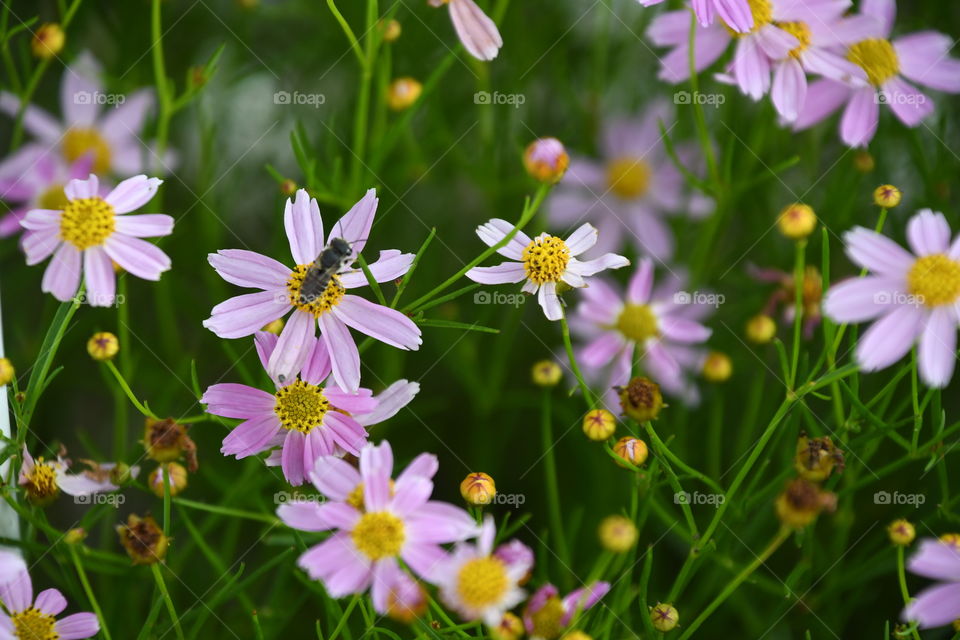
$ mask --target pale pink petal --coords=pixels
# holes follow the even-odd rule
[[[547,282],[540,286],[538,293],[538,302],[542,308],[547,319],[553,321],[560,320],[563,316],[563,309],[559,298],[556,292],[556,282]]]
[[[840,323],[858,323],[872,320],[889,311],[907,289],[905,279],[882,276],[867,276],[860,278],[853,278],[833,285],[827,293],[823,305],[824,313],[834,321]]]
[[[933,309],[921,334],[918,352],[918,363],[920,375],[926,385],[936,388],[944,388],[951,379],[955,367],[957,322],[952,307],[942,306]]]
[[[215,306],[211,313],[211,317],[203,321],[203,325],[222,338],[236,338],[251,335],[274,320],[282,317],[291,309],[286,297],[286,291],[262,291],[233,297]]]
[[[323,229],[321,215],[317,201],[309,197],[308,193],[303,189],[298,189],[294,202],[287,198],[284,214],[284,224],[287,237],[293,258],[297,264],[310,264],[315,260],[324,248]]]
[[[625,345],[624,338],[617,333],[610,331],[603,333],[580,351],[578,357],[579,360],[583,366],[591,368],[599,368],[607,365]]]
[[[329,351],[326,344],[322,339],[313,340],[314,344],[307,360],[304,365],[300,375],[303,380],[311,384],[319,385],[331,374],[331,365]]]
[[[671,47],[687,43],[690,35],[690,17],[688,11],[670,11],[657,15],[653,20],[646,33],[647,37],[658,47]]]
[[[338,388],[334,385],[328,385],[324,390],[324,394],[332,406],[351,416],[355,416],[362,413],[368,413],[374,410],[378,403],[376,398],[374,398],[370,389],[362,388],[355,392],[347,392]]]
[[[267,370],[271,377],[281,382],[294,379],[303,367],[306,360],[311,353],[316,332],[316,321],[313,314],[297,310],[292,314],[282,329],[278,342],[269,359]]]
[[[90,638],[99,632],[100,626],[97,618],[95,614],[85,612],[72,614],[56,621],[54,628],[59,635],[59,640],[79,640]]]
[[[598,230],[588,223],[582,225],[571,234],[565,242],[569,251],[569,255],[574,257],[579,255],[590,249],[596,244],[598,237]]]
[[[429,501],[414,513],[409,515],[407,519],[407,525],[410,530],[411,539],[423,542],[440,544],[459,541],[474,537],[478,534],[478,528],[476,522],[465,510],[448,503],[436,501]]]
[[[352,254],[354,258],[361,253],[369,237],[379,201],[375,189],[369,189],[361,200],[356,203],[334,226],[327,239],[340,238],[346,241],[352,248]]]
[[[416,543],[407,544],[401,552],[402,558],[413,571],[422,578],[426,580],[434,581],[438,572],[448,557],[447,553],[440,547],[435,544],[424,543],[418,538]]]
[[[100,105],[95,98],[98,93],[102,92],[103,87],[98,78],[101,73],[100,65],[89,52],[83,52],[76,57],[64,71],[60,86],[60,100],[62,112],[67,125],[71,127],[93,127],[100,109]]]
[[[333,376],[339,386],[348,391],[358,390],[360,378],[360,364],[359,353],[355,342],[347,326],[333,314],[323,313],[319,319],[321,338],[326,344],[330,357]]]
[[[601,256],[595,259],[583,261],[577,261],[575,264],[573,259],[568,267],[577,274],[583,276],[591,276],[608,269],[617,269],[630,265],[629,259],[619,255],[609,253]]]
[[[57,616],[66,608],[67,604],[66,599],[59,590],[52,588],[40,592],[37,596],[33,606],[43,613],[53,616]]]
[[[376,396],[377,403],[376,408],[369,412],[353,415],[359,424],[366,427],[380,423],[396,415],[401,409],[409,404],[419,391],[421,386],[417,383],[399,379]]]
[[[26,263],[31,266],[40,263],[50,256],[60,246],[59,230],[54,228],[24,233],[21,243],[21,247],[25,254],[26,258]]]
[[[358,455],[367,441],[367,431],[350,417],[334,412],[328,412],[323,419],[323,423],[326,432],[332,434],[334,442],[345,451],[352,455]]]
[[[369,301],[354,295],[345,295],[332,310],[333,314],[346,325],[387,344],[402,349],[417,350],[422,342],[420,330],[408,316],[398,311]]]
[[[449,5],[450,16],[457,34],[467,51],[475,58],[486,61],[495,59],[503,42],[496,25],[472,0],[450,0]]]
[[[99,195],[99,181],[96,175],[91,174],[85,179],[79,179],[71,180],[64,188],[64,192],[68,200],[72,200],[96,197]]]
[[[652,259],[648,258],[642,258],[638,267],[629,282],[627,290],[627,298],[630,303],[635,304],[645,304],[650,301],[650,296],[653,284],[653,274],[654,268]]]
[[[94,246],[86,249],[83,253],[83,268],[87,286],[86,299],[91,306],[99,306],[104,307],[112,305],[115,297],[116,277],[112,261],[102,247]]]
[[[121,182],[106,196],[105,200],[112,205],[117,214],[123,214],[140,208],[152,199],[163,181],[158,178],[149,178],[144,175],[137,175]]]
[[[505,220],[494,218],[476,228],[476,233],[483,242],[491,247],[503,240],[516,226]],[[497,250],[497,253],[514,260],[521,260],[523,251],[532,241],[528,236],[521,231],[517,232],[506,245]]]
[[[323,517],[320,512],[320,503],[312,500],[294,501],[282,504],[277,509],[277,515],[283,523],[289,527],[303,531],[318,532],[340,527],[331,523],[329,518]],[[341,504],[353,510],[353,508],[343,503],[329,503],[325,506],[332,504]]]
[[[909,127],[915,127],[924,119],[933,113],[934,109],[933,100],[899,77],[894,77],[887,81],[883,87],[881,97],[890,107],[899,120]]]
[[[861,338],[856,351],[857,360],[864,371],[875,371],[891,365],[907,354],[922,330],[926,320],[926,315],[922,310],[910,305],[902,305],[876,321]]]
[[[903,278],[915,262],[915,257],[892,240],[869,229],[861,227],[855,227],[843,235],[847,245],[846,253],[853,262],[875,273],[893,278]]]
[[[290,429],[287,433],[282,446],[281,461],[281,467],[285,478],[289,484],[296,487],[304,483],[306,471],[304,460],[304,442],[306,435],[296,430]]]
[[[200,400],[201,403],[208,405],[207,409],[209,413],[223,417],[247,419],[272,413],[276,404],[276,397],[268,392],[241,384],[233,383],[218,383],[207,388]]]
[[[466,277],[478,283],[494,285],[498,284],[517,283],[523,281],[526,277],[526,273],[524,265],[519,262],[504,262],[498,265],[490,267],[474,267],[467,272]]]
[[[747,37],[741,39],[736,46],[733,64],[733,73],[737,83],[742,92],[754,100],[758,100],[766,94],[770,87],[770,60],[761,49],[756,38]]]
[[[223,279],[235,285],[266,290],[283,289],[291,275],[291,270],[272,258],[248,250],[228,249],[209,254],[208,261]]]
[[[922,591],[914,597],[904,610],[902,616],[905,621],[918,621],[920,628],[932,628],[948,625],[960,616],[960,583],[953,582],[932,586]]]
[[[918,548],[908,561],[907,566],[910,572],[930,579],[956,582],[960,582],[960,553],[955,546],[944,543],[937,539],[927,538],[921,541]]]
[[[408,271],[415,257],[412,253],[402,253],[397,250],[387,250],[381,251],[378,260],[368,265],[368,269],[376,282],[389,282],[398,279]],[[340,274],[340,281],[345,288],[350,289],[367,285],[368,281],[365,274],[362,270],[356,270]]]
[[[752,29],[754,25],[753,15],[749,5],[746,0],[713,0],[712,3],[708,0],[706,4],[711,5],[716,11],[725,24],[729,25],[732,29],[741,33],[749,33]],[[703,20],[712,18],[702,10],[697,14],[701,19],[701,24],[705,26],[710,23]]]
[[[395,558],[389,557],[376,562],[373,566],[371,585],[371,600],[375,611],[382,615],[387,613],[389,597],[395,585],[403,574],[400,570]]]
[[[156,245],[140,239],[114,233],[108,238],[103,246],[107,254],[125,270],[134,275],[147,280],[159,280],[162,273],[170,269],[171,265],[170,258]]]
[[[942,213],[934,212],[929,209],[923,209],[909,219],[907,230],[907,238],[913,252],[918,256],[946,253],[949,249],[951,238],[950,227]]]
[[[136,135],[143,131],[144,125],[154,102],[154,93],[152,89],[142,89],[126,95],[123,103],[107,110],[102,119],[100,127],[107,138],[115,141],[118,137]]]
[[[841,137],[845,144],[851,147],[864,147],[871,141],[875,134],[879,123],[879,103],[876,90],[872,87],[867,87],[856,90],[853,94],[844,111],[841,123]]]
[[[923,31],[896,39],[893,43],[899,61],[901,74],[915,82],[939,90],[954,93],[960,92],[960,61],[950,58],[949,51],[953,45],[952,39],[947,35],[933,31]]]
[[[576,155],[571,155],[569,165],[560,183],[565,186],[584,187],[589,190],[597,192],[605,187],[607,178],[605,169],[602,164]]]
[[[34,209],[27,212],[20,224],[27,230],[46,231],[53,229],[59,231],[61,221],[62,211],[58,210],[40,209]]]
[[[793,130],[798,131],[806,129],[817,124],[837,111],[849,98],[851,94],[851,90],[847,85],[827,79],[819,79],[809,85],[803,105],[796,120],[793,124]]]
[[[878,37],[887,37],[892,30],[896,15],[896,0],[862,0],[860,7],[861,13],[872,17],[879,21],[881,30]]]
[[[699,323],[685,318],[673,316],[660,317],[659,328],[665,337],[674,342],[688,344],[705,342],[711,335],[713,331]]]
[[[281,428],[279,420],[275,415],[269,414],[248,420],[238,425],[224,438],[220,451],[225,455],[234,455],[238,458],[242,458],[259,453],[265,449],[271,440]]]
[[[762,27],[756,32],[755,36],[757,44],[764,54],[771,60],[779,60],[788,56],[790,52],[800,46],[800,42],[795,36],[784,30],[771,24]]]
[[[141,214],[139,215],[127,215],[119,216],[115,219],[116,231],[129,236],[138,237],[159,237],[171,234],[173,229],[174,221],[171,216],[163,214]]]
[[[318,459],[313,470],[308,474],[311,481],[318,490],[331,500],[343,501],[362,481],[359,471],[354,467],[342,459],[334,457],[323,457]]]
[[[33,596],[32,581],[25,565],[21,566],[10,563],[13,575],[8,582],[0,583],[0,598],[8,611],[22,611],[33,605]]]
[[[788,122],[794,122],[799,115],[800,110],[806,99],[807,82],[805,73],[800,63],[793,57],[789,57],[777,65],[774,75],[771,98],[779,114]]]
[[[23,126],[28,132],[50,144],[56,144],[60,139],[63,133],[60,123],[46,111],[32,105],[27,105],[24,111]],[[21,107],[20,98],[3,90],[0,94],[0,110],[11,116],[16,116]]]
[[[632,235],[636,245],[642,253],[660,261],[665,261],[671,259],[675,250],[673,235],[668,225],[656,214],[641,206],[634,206],[629,222],[633,231]]]
[[[68,301],[72,299],[79,287],[81,276],[81,252],[71,244],[63,243],[55,252],[44,273],[41,285],[41,290],[52,294],[60,301]]]

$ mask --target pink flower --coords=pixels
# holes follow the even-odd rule
[[[551,584],[547,584],[538,589],[528,602],[523,614],[524,625],[532,640],[551,640],[568,627],[576,613],[591,609],[610,589],[610,583],[600,581],[576,590],[561,599],[557,588]]]
[[[84,461],[90,468],[79,473],[69,474],[70,461],[60,456],[55,460],[34,459],[25,446],[22,450],[22,463],[18,476],[18,484],[23,487],[31,498],[56,498],[59,491],[76,497],[114,491],[121,488],[112,481],[111,472],[115,467],[116,463],[96,463]],[[139,466],[129,467],[129,477],[136,478],[139,473]],[[38,496],[34,494],[38,489],[49,493],[45,496]]]
[[[373,188],[335,224],[325,242],[322,221],[317,202],[302,189],[297,192],[295,201],[287,200],[284,215],[285,229],[296,267],[291,269],[271,258],[247,250],[223,250],[209,256],[210,263],[223,278],[232,284],[261,290],[231,298],[213,308],[211,317],[202,323],[222,338],[237,338],[250,335],[293,310],[283,329],[268,366],[270,376],[279,381],[290,379],[301,369],[310,350],[306,348],[315,335],[317,327],[330,355],[332,370],[338,386],[348,392],[358,390],[360,380],[360,363],[358,350],[349,327],[400,349],[417,350],[422,341],[419,329],[405,314],[345,292],[369,284],[362,270],[352,267],[368,240],[378,202]],[[321,295],[308,302],[301,300],[300,286],[308,269],[330,241],[340,239],[350,245],[352,251]],[[406,274],[414,256],[387,249],[368,268],[377,282],[388,282]]]
[[[431,6],[438,7],[448,4],[450,16],[457,34],[465,48],[471,55],[480,60],[488,61],[497,57],[499,50],[503,45],[502,38],[496,25],[472,0],[427,0]]]
[[[922,629],[947,625],[960,617],[960,551],[956,546],[934,539],[926,539],[921,541],[919,548],[909,560],[907,568],[913,573],[939,581],[939,583],[922,591],[907,605],[902,614],[903,621],[917,621]]]
[[[839,132],[843,141],[849,147],[865,147],[873,138],[878,128],[880,104],[888,104],[898,119],[908,127],[915,127],[934,111],[934,102],[907,80],[933,89],[951,93],[960,93],[960,61],[947,56],[954,43],[949,36],[933,31],[925,31],[890,40],[896,13],[895,0],[864,0],[861,4],[862,13],[878,22],[880,27],[877,35],[852,44],[846,51],[846,57],[861,67],[868,78],[868,86],[854,87],[827,78],[812,84],[794,128],[798,131],[814,126],[844,106]]]
[[[692,0],[693,9],[701,26],[705,27],[713,24],[715,16],[719,16],[722,21],[735,31],[742,33],[750,32],[755,24],[748,0]],[[660,4],[665,0],[639,0],[640,4],[647,7]]]
[[[696,390],[687,380],[689,372],[699,366],[703,355],[697,347],[709,338],[712,331],[699,322],[712,308],[681,290],[681,279],[676,276],[655,289],[653,285],[653,262],[648,258],[642,260],[623,296],[604,281],[596,281],[585,291],[572,329],[590,342],[577,353],[577,361],[587,370],[609,372],[604,380],[605,398],[609,406],[617,406],[616,395],[612,387],[626,384],[630,379],[634,361],[638,359],[645,372],[666,391],[692,402],[696,400]]]
[[[446,555],[439,545],[471,538],[477,534],[476,524],[467,512],[450,504],[429,500],[434,485],[430,479],[435,471],[435,458],[420,456],[392,483],[393,456],[389,443],[384,442],[379,446],[368,444],[360,453],[359,472],[340,458],[322,458],[310,474],[310,480],[328,499],[325,503],[303,502],[281,505],[277,515],[290,527],[304,531],[333,531],[332,535],[300,556],[298,564],[313,579],[320,580],[331,597],[338,598],[370,589],[375,611],[386,614],[390,603],[390,595],[403,578],[399,560],[425,580],[432,581]]]
[[[943,215],[926,209],[910,218],[907,229],[907,240],[912,253],[886,237],[862,227],[856,227],[845,234],[846,253],[853,262],[869,271],[869,275],[835,284],[828,290],[824,303],[824,313],[838,323],[859,323],[876,320],[860,339],[856,352],[857,363],[865,371],[875,371],[889,366],[904,356],[917,342],[920,377],[931,387],[944,387],[952,377],[955,363],[957,320],[960,298],[960,237],[951,242],[951,231]]]
[[[582,288],[587,286],[585,278],[607,269],[616,269],[628,265],[629,261],[622,256],[609,253],[592,260],[581,261],[576,258],[597,244],[598,231],[589,224],[584,224],[571,234],[566,240],[544,233],[531,240],[523,231],[517,231],[508,243],[496,252],[512,260],[493,267],[475,267],[466,274],[468,278],[483,284],[499,284],[524,282],[522,293],[538,294],[538,300],[548,320],[559,320],[564,315],[556,286],[561,282],[571,287]],[[505,238],[515,227],[503,219],[492,219],[477,228],[477,235],[489,246],[493,246]]]
[[[94,636],[101,628],[94,613],[75,613],[58,620],[55,618],[67,607],[67,601],[58,589],[49,589],[42,591],[34,598],[32,582],[23,560],[16,554],[0,550],[0,574],[4,579],[0,584],[0,598],[6,612],[0,612],[0,638],[8,639],[21,638],[57,638],[61,640],[80,640]]]
[[[641,253],[663,260],[671,258],[675,249],[673,235],[664,217],[688,211],[692,217],[701,217],[713,211],[713,201],[700,195],[686,197],[683,177],[668,157],[659,128],[660,121],[669,129],[676,120],[672,106],[658,100],[649,106],[640,118],[615,120],[605,126],[599,144],[602,159],[596,160],[574,156],[564,177],[548,201],[549,217],[554,224],[567,226],[589,221],[599,229],[599,240],[593,251],[602,252],[619,249],[622,237],[630,237]],[[692,149],[680,147],[678,153],[683,161],[693,165],[695,158]]]
[[[240,384],[226,383],[216,384],[208,388],[201,399],[211,414],[244,420],[223,441],[221,453],[241,458],[279,447],[279,451],[268,457],[267,465],[281,467],[287,482],[300,486],[320,458],[347,453],[358,455],[368,439],[366,427],[391,417],[411,400],[420,386],[401,379],[376,398],[368,388],[348,392],[335,383],[325,382],[331,371],[329,352],[323,339],[309,338],[308,357],[299,378],[294,375],[277,384],[275,394]],[[260,331],[256,336],[257,351],[265,368],[277,346],[278,336]]]
[[[172,232],[174,222],[172,217],[162,214],[124,215],[143,206],[153,198],[162,180],[141,175],[126,179],[101,198],[98,177],[92,174],[85,180],[71,180],[65,187],[66,204],[56,209],[32,209],[20,223],[27,231],[22,242],[28,265],[34,265],[53,255],[42,279],[42,291],[52,293],[58,300],[68,301],[76,295],[83,274],[87,286],[86,299],[92,306],[109,306],[114,302],[116,282],[114,262],[132,275],[149,280],[159,280],[161,274],[170,268],[170,259],[161,249],[139,238],[165,236]]]
[[[68,165],[89,154],[93,156],[92,172],[99,174],[133,175],[145,171],[144,157],[154,151],[139,138],[154,101],[153,91],[149,89],[140,90],[127,96],[106,92],[100,79],[103,75],[100,65],[88,52],[83,52],[67,67],[61,80],[60,97],[63,122],[36,106],[28,105],[24,113],[24,128],[37,139],[28,146],[43,151],[59,151]],[[0,92],[0,110],[14,117],[21,107],[19,97],[7,92]],[[174,162],[172,156],[164,159],[164,165],[168,167]]]

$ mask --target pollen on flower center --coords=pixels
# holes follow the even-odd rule
[[[754,20],[754,25],[750,33],[756,33],[764,26],[772,22],[773,16],[773,5],[772,0],[747,0],[750,9]],[[741,37],[745,35],[734,30],[725,24],[727,31],[734,37]]]
[[[72,244],[78,249],[83,250],[93,246],[101,245],[115,231],[115,212],[113,206],[98,196],[71,200],[64,207],[60,222],[60,235],[61,239]]]
[[[805,22],[797,21],[791,22],[776,23],[778,27],[797,38],[800,44],[789,53],[790,57],[799,58],[801,53],[809,47],[812,41],[812,35],[811,30]]]
[[[897,54],[889,40],[878,38],[873,38],[862,41],[851,46],[848,51],[847,56],[848,60],[860,66],[866,73],[871,84],[878,87],[882,86],[885,82],[899,73],[900,66]]]
[[[358,549],[372,560],[395,556],[399,554],[405,539],[404,525],[401,519],[391,513],[383,512],[364,513],[352,531],[352,538],[355,545]]]
[[[46,614],[33,607],[30,607],[22,611],[13,614],[11,618],[15,637],[24,640],[58,640],[60,636],[55,629],[55,620],[54,616]]]
[[[345,289],[341,283],[339,276],[333,275],[323,292],[310,302],[301,302],[301,288],[305,276],[311,265],[298,265],[292,272],[287,282],[287,288],[291,305],[300,310],[310,313],[317,317],[328,311],[338,304],[345,294]]]
[[[921,302],[927,306],[939,306],[954,303],[960,296],[960,262],[955,261],[942,254],[934,254],[919,258],[907,274],[908,291],[919,298]]]
[[[554,596],[547,599],[540,609],[532,613],[531,617],[533,624],[533,631],[531,635],[549,640],[558,638],[563,629],[562,622],[565,612],[560,598]]]
[[[283,427],[289,430],[296,430],[306,434],[310,432],[313,428],[320,425],[325,414],[330,407],[329,402],[324,395],[322,387],[298,380],[278,390],[275,395],[276,401],[274,410]]]
[[[627,304],[617,319],[616,328],[626,337],[638,343],[643,343],[648,339],[658,336],[657,317],[648,305]]]
[[[72,128],[64,135],[62,148],[64,156],[70,164],[88,154],[92,154],[93,164],[91,168],[94,173],[107,173],[111,166],[112,153],[110,145],[97,130],[89,128]]]
[[[38,458],[28,478],[31,491],[38,495],[45,496],[51,495],[57,492],[58,488],[55,469],[50,465],[45,463],[43,458]]]
[[[457,582],[457,592],[462,602],[467,606],[471,608],[481,609],[498,602],[505,596],[509,582],[504,563],[496,557],[491,556],[471,559],[464,563],[459,572]]]
[[[566,268],[569,261],[569,250],[564,241],[558,237],[546,235],[535,239],[523,250],[521,258],[528,278],[533,282],[538,285],[548,282],[554,282],[559,281]]]
[[[629,157],[621,157],[610,162],[607,168],[607,178],[609,189],[618,196],[624,199],[637,199],[643,197],[649,190],[652,171],[649,164],[642,159]]]
[[[363,511],[365,509],[364,496],[364,483],[360,482],[345,498],[345,502],[351,505],[359,511]],[[393,479],[390,479],[389,484],[389,490],[391,498],[394,494],[394,490],[395,484]]]
[[[58,184],[52,186],[42,193],[37,199],[37,208],[55,210],[63,210],[69,202],[64,192],[63,186]]]

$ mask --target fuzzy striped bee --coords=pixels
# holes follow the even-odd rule
[[[305,273],[300,289],[300,304],[310,304],[323,294],[334,275],[349,263],[352,255],[352,249],[349,243],[340,238],[332,238],[329,243],[321,252]]]

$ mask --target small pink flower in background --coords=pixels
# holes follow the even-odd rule
[[[201,399],[210,414],[245,420],[224,438],[221,453],[242,458],[275,448],[280,450],[268,457],[268,465],[281,467],[287,481],[293,485],[301,485],[320,458],[347,453],[358,455],[368,439],[366,427],[391,417],[411,400],[420,386],[401,379],[376,398],[368,388],[347,392],[335,383],[326,382],[331,370],[330,356],[325,341],[310,337],[307,360],[298,378],[294,375],[277,384],[276,393],[271,393],[241,384],[228,383],[216,384],[208,388]],[[256,336],[258,354],[265,368],[276,348],[278,337],[270,333],[260,331]]]
[[[497,627],[505,613],[523,601],[526,594],[518,585],[531,569],[531,564],[518,560],[509,564],[496,554],[493,546],[496,532],[492,516],[486,515],[476,544],[458,544],[452,553],[439,567],[435,581],[439,588],[441,597],[445,603],[465,620],[482,620],[488,627]]]
[[[585,291],[571,328],[588,343],[578,351],[577,362],[596,378],[603,380],[604,398],[609,407],[618,407],[616,393],[611,387],[624,385],[630,380],[634,363],[637,359],[643,370],[668,393],[692,402],[697,400],[696,388],[687,379],[701,365],[703,353],[699,347],[710,337],[712,331],[699,322],[713,310],[705,301],[693,298],[712,295],[699,292],[690,293],[682,290],[684,278],[673,276],[654,289],[654,269],[652,259],[643,259],[623,295],[603,280],[592,283]]]
[[[498,253],[512,260],[493,267],[476,267],[467,272],[467,278],[483,284],[500,284],[524,282],[522,290],[525,294],[538,294],[538,301],[549,321],[563,318],[563,309],[557,291],[558,284],[562,283],[574,288],[582,288],[587,286],[586,278],[607,269],[616,269],[630,264],[625,257],[609,253],[592,260],[581,261],[576,257],[592,248],[597,242],[598,232],[591,224],[584,224],[571,234],[566,240],[544,233],[532,239],[521,231],[517,232],[505,246],[498,249]],[[477,228],[477,235],[489,246],[493,246],[505,238],[515,227],[505,220],[495,218]]]
[[[867,276],[847,280],[833,285],[826,294],[823,307],[825,314],[838,323],[859,323],[875,321],[861,337],[856,350],[856,360],[863,371],[875,371],[891,365],[907,354],[914,344],[918,344],[918,361],[920,376],[928,386],[940,388],[946,386],[953,374],[955,363],[958,304],[960,300],[960,236],[951,242],[951,231],[943,214],[922,209],[908,221],[907,236],[910,251],[884,236],[863,227],[856,227],[844,235],[847,255],[854,263],[870,272]]]
[[[878,128],[880,104],[888,104],[898,119],[908,127],[916,127],[935,110],[933,101],[910,82],[948,93],[960,93],[960,60],[948,56],[954,44],[951,37],[935,31],[924,31],[890,40],[896,13],[895,0],[864,0],[861,4],[861,14],[874,19],[880,26],[877,36],[854,43],[847,49],[846,57],[863,69],[868,79],[868,86],[854,87],[828,79],[822,79],[811,86],[799,117],[794,125],[795,130],[802,130],[817,124],[843,107],[840,129],[842,141],[850,147],[866,147],[873,138]]]
[[[58,589],[49,589],[42,591],[34,597],[32,582],[27,567],[17,554],[0,550],[0,575],[4,578],[0,583],[0,596],[5,612],[0,612],[0,638],[39,639],[80,640],[94,636],[101,629],[95,613],[76,613],[57,619],[67,606],[67,601]]]
[[[350,328],[400,349],[417,350],[422,341],[420,330],[410,318],[398,311],[345,292],[368,284],[363,270],[352,267],[368,240],[379,201],[373,188],[333,226],[325,243],[323,225],[318,204],[301,188],[293,200],[287,199],[284,215],[284,225],[296,267],[291,269],[271,258],[246,250],[222,250],[209,256],[209,261],[219,275],[232,284],[262,290],[231,298],[213,308],[211,316],[202,324],[222,338],[237,338],[251,335],[273,321],[293,312],[283,329],[268,366],[270,376],[279,381],[290,379],[301,369],[310,351],[307,347],[316,334],[317,327],[330,355],[330,362],[337,385],[346,391],[357,391],[360,380],[359,352]],[[332,239],[341,239],[351,246],[351,255],[320,296],[309,302],[301,302],[300,287],[308,268]],[[408,271],[414,256],[395,250],[381,251],[379,259],[367,266],[378,283],[397,279]]]
[[[751,31],[754,25],[754,20],[748,0],[692,0],[692,6],[695,14],[701,26],[705,27],[713,24],[715,16],[719,17],[723,22],[736,32],[747,33]],[[647,7],[661,4],[665,0],[639,0],[640,4]]]
[[[472,0],[427,0],[432,7],[440,7],[447,3],[452,22],[459,38],[467,51],[477,59],[487,61],[492,60],[497,57],[499,50],[503,45],[502,38],[496,25]]]
[[[668,157],[659,127],[660,122],[668,131],[676,121],[674,109],[664,101],[657,101],[647,106],[643,114],[637,118],[613,120],[604,127],[599,145],[601,156],[599,160],[573,156],[566,174],[554,191],[547,203],[550,219],[554,224],[568,226],[587,221],[595,225],[600,233],[594,252],[614,251],[622,247],[622,237],[631,239],[640,253],[662,260],[670,259],[674,252],[674,237],[664,218],[684,212],[694,217],[701,217],[713,211],[713,200],[699,195],[687,196],[683,177]],[[688,167],[696,163],[693,149],[681,147],[676,151]]]
[[[101,66],[89,53],[85,52],[77,56],[64,72],[60,87],[62,122],[41,108],[29,104],[24,113],[24,127],[36,140],[28,145],[44,151],[58,150],[69,165],[89,154],[93,157],[92,172],[99,174],[134,175],[146,170],[145,159],[152,164],[152,150],[139,138],[154,101],[152,89],[143,89],[126,96],[107,92],[100,79],[104,75]],[[19,97],[7,92],[0,92],[0,110],[14,117],[21,107]],[[168,168],[174,163],[171,155],[162,162]]]
[[[477,525],[467,512],[450,504],[430,500],[434,483],[421,472],[426,468],[431,476],[435,470],[429,459],[418,458],[413,473],[409,468],[392,483],[393,457],[389,442],[377,446],[369,444],[360,452],[359,472],[340,458],[321,458],[309,476],[315,487],[329,499],[325,503],[297,502],[279,506],[277,514],[289,527],[305,531],[333,531],[332,535],[300,556],[298,564],[313,579],[322,581],[328,594],[334,598],[370,590],[374,609],[379,613],[387,613],[391,595],[403,578],[400,560],[421,578],[432,582],[446,554],[440,545],[472,538],[477,534]]]
[[[121,488],[112,481],[111,472],[115,467],[116,463],[95,463],[88,461],[83,461],[90,468],[78,473],[67,473],[71,465],[69,460],[59,457],[55,460],[34,459],[25,446],[22,450],[22,463],[18,476],[18,484],[29,492],[38,486],[38,481],[49,484],[49,490],[56,492],[61,491],[71,496],[86,496],[94,494],[115,491]],[[129,467],[129,477],[136,478],[140,470],[138,466]]]
[[[930,628],[948,625],[960,617],[960,553],[956,546],[934,539],[926,539],[921,541],[918,549],[908,562],[907,567],[912,573],[938,581],[936,585],[927,588],[915,596],[902,612],[903,621],[915,621],[919,623],[920,628]]]
[[[53,256],[44,274],[41,288],[63,302],[75,297],[80,285],[82,275],[86,285],[86,300],[93,306],[109,306],[114,302],[116,283],[114,262],[132,275],[149,280],[159,280],[162,273],[171,267],[170,259],[161,249],[140,238],[166,236],[173,232],[173,217],[162,214],[124,215],[145,205],[153,198],[162,180],[141,175],[124,180],[105,196],[101,197],[98,177],[92,174],[85,180],[72,180],[65,187],[66,204],[57,209],[35,209],[28,212],[20,224],[27,230],[21,242],[29,266]]]
[[[68,165],[58,152],[45,150],[35,145],[30,145],[20,149],[0,164],[0,200],[17,205],[0,217],[0,237],[12,236],[22,230],[20,222],[29,210],[62,208],[68,202],[64,193],[64,186],[71,180],[84,178],[90,174],[93,156],[87,155]],[[109,192],[101,185],[101,197]]]
[[[524,625],[532,640],[551,640],[567,628],[575,615],[592,607],[610,590],[610,583],[600,581],[576,590],[561,599],[557,588],[550,583],[539,588],[529,600],[523,612]]]

